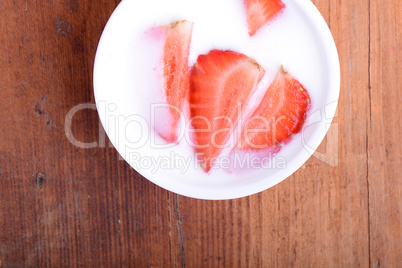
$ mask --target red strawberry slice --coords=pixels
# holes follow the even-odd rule
[[[246,106],[250,96],[255,90],[258,84],[265,72],[257,62],[242,54],[230,51],[224,51],[214,50],[206,55],[200,55],[190,75],[190,87],[189,98],[190,104],[191,122],[195,132],[194,138],[195,150],[202,163],[205,172],[209,172],[214,163],[215,159],[220,153],[225,144],[228,140],[230,133],[236,125],[239,115],[238,106],[240,102],[242,108]]]
[[[259,106],[256,110],[251,118],[246,122],[245,129],[237,146],[237,150],[258,150],[277,145],[288,140],[295,134],[299,133],[303,126],[309,109],[311,105],[311,100],[309,94],[303,85],[281,67],[274,80],[268,89]]]
[[[274,18],[276,16],[285,8],[285,4],[280,1],[282,0],[245,0],[245,2],[247,13],[247,20],[249,31],[249,36],[254,36],[259,29]]]
[[[163,91],[165,99],[170,108],[166,109],[166,113],[161,120],[162,127],[156,127],[156,130],[160,136],[168,142],[177,142],[179,124],[183,103],[188,91],[188,77],[189,71],[188,60],[190,49],[191,36],[192,36],[193,23],[186,21],[179,21],[166,26],[159,27],[158,30],[162,31],[166,38],[164,48],[162,65],[163,79]]]

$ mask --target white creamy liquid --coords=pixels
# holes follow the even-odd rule
[[[266,73],[249,104],[248,110],[256,107],[275,76],[281,64],[305,86],[311,96],[312,110],[314,112],[314,104],[319,101],[326,86],[323,55],[320,45],[304,15],[293,1],[284,0],[286,7],[278,17],[258,31],[254,38],[248,35],[245,9],[242,0],[211,0],[193,1],[183,0],[161,1],[136,1],[124,0],[131,2],[132,17],[123,19],[132,26],[129,32],[117,33],[122,51],[116,53],[117,58],[124,54],[126,67],[118,76],[125,83],[117,81],[114,89],[116,94],[127,96],[123,99],[108,100],[116,104],[116,113],[127,116],[140,114],[150,125],[150,102],[160,93],[161,85],[156,76],[155,65],[161,55],[161,45],[144,39],[144,33],[154,27],[168,24],[180,20],[194,21],[194,26],[189,61],[190,67],[194,64],[200,54],[206,54],[212,49],[230,50],[242,53],[255,60],[264,68]],[[133,167],[143,170],[149,169],[152,174],[166,178],[172,178],[202,187],[207,180],[216,187],[228,187],[228,182],[234,182],[238,184],[252,178],[257,179],[275,174],[277,168],[284,168],[282,164],[278,167],[274,165],[266,169],[253,169],[245,173],[228,172],[222,169],[212,170],[208,175],[196,164],[194,152],[184,137],[178,145],[167,145],[149,129],[139,129],[139,123],[128,124],[124,134],[108,134],[119,136],[115,143],[121,149],[126,142],[125,149],[125,158]],[[284,159],[288,163],[292,161],[292,155],[303,149],[300,134],[289,143],[272,159]],[[150,139],[140,148],[130,148],[133,142],[150,135]],[[183,159],[173,160],[162,167],[160,161],[172,158],[172,154]],[[191,166],[185,170],[181,166],[184,158]],[[145,159],[155,162],[149,165]],[[161,145],[156,147],[153,143]],[[139,153],[142,159],[138,158]]]

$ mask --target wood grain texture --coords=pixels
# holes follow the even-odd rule
[[[401,1],[371,1],[370,6],[370,63],[370,102],[368,138],[367,148],[368,152],[368,171],[370,218],[370,254],[373,267],[391,267],[398,264],[402,266],[402,232],[401,228],[402,222],[402,199],[401,192],[402,186],[401,163],[402,147],[400,142],[401,134],[401,120],[402,108],[400,104],[402,100],[400,74],[402,73],[401,66],[401,43],[399,36],[402,24],[401,16],[402,8]]]
[[[77,104],[94,102],[92,90],[92,70],[97,44],[105,24],[119,1],[113,0],[86,1],[78,0],[40,1],[20,0],[0,0],[0,126],[0,267],[167,267],[401,267],[402,261],[401,142],[400,48],[401,10],[400,1],[385,0],[331,1],[313,0],[332,31],[340,56],[342,80],[338,111],[331,132],[318,151],[339,153],[339,159],[329,165],[313,157],[300,170],[280,184],[262,193],[242,199],[225,201],[202,201],[179,196],[164,190],[147,181],[121,160],[100,129],[96,111],[89,109],[79,112],[74,116],[72,134],[81,141],[97,142],[96,148],[82,149],[73,146],[67,139],[63,124],[67,114]]]

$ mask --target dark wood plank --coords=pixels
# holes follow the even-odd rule
[[[0,105],[3,109],[0,115],[0,252],[0,267],[128,266],[143,267],[181,266],[232,267],[356,267],[397,267],[401,262],[401,182],[398,172],[401,168],[400,121],[399,62],[401,11],[396,1],[386,0],[333,1],[313,0],[330,26],[340,53],[342,85],[337,117],[326,142],[322,144],[316,157],[311,159],[295,174],[277,186],[262,193],[242,199],[225,201],[204,201],[182,197],[159,188],[140,176],[122,160],[104,137],[95,110],[88,109],[78,112],[73,121],[72,135],[81,141],[98,143],[95,149],[82,149],[71,144],[66,137],[64,124],[67,113],[78,104],[93,103],[92,70],[97,44],[107,20],[119,1],[84,1],[74,0],[44,1],[0,1]],[[325,152],[339,153],[339,159],[327,158]]]
[[[98,41],[107,20],[119,1],[67,1],[2,1],[0,8],[0,88],[0,104],[3,108],[1,113],[0,170],[1,183],[0,204],[0,261],[4,267],[15,266],[43,266],[60,267],[69,265],[76,266],[161,266],[168,262],[181,264],[181,251],[176,254],[178,235],[174,236],[177,219],[169,207],[172,202],[170,194],[148,182],[122,161],[118,161],[118,153],[112,148],[79,149],[67,140],[64,128],[64,120],[69,110],[80,103],[93,103],[92,82],[92,67]],[[98,139],[98,118],[95,111],[85,110],[77,113],[73,121],[73,134],[78,140],[90,142]]]

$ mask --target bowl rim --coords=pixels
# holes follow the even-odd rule
[[[249,185],[254,187],[244,187],[239,190],[231,189],[227,191],[211,192],[197,190],[192,187],[187,187],[183,185],[173,185],[167,180],[156,178],[155,174],[150,173],[146,170],[135,169],[124,155],[121,155],[127,163],[146,179],[159,186],[165,189],[180,195],[197,199],[210,200],[224,200],[241,198],[262,192],[278,184],[286,179],[298,170],[303,164],[309,160],[312,155],[317,149],[329,131],[329,128],[308,146],[314,151],[306,154],[300,164],[293,170],[288,168],[281,178],[271,178],[262,182]],[[332,95],[337,97],[333,100],[338,106],[341,79],[339,58],[334,39],[326,22],[317,8],[310,0],[291,0],[307,15],[313,24],[323,45],[325,52],[326,58],[330,71],[330,80],[334,83],[330,83],[328,90]],[[100,120],[103,127],[111,142],[118,152],[120,151],[114,140],[110,138],[108,131],[109,129],[106,124],[106,119],[100,111],[98,105],[99,101],[98,80],[99,60],[101,56],[99,52],[106,38],[105,34],[118,15],[120,10],[125,8],[127,0],[123,0],[116,8],[106,24],[99,42],[95,57],[93,75],[93,84],[95,101]],[[332,124],[333,119],[337,109],[332,109],[326,112],[327,122]]]

